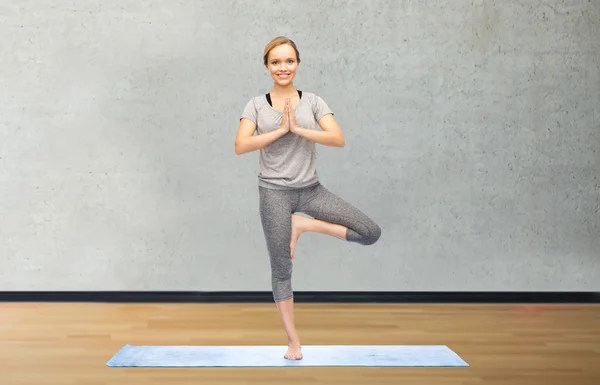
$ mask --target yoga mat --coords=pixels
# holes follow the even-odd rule
[[[304,367],[313,366],[410,367],[469,367],[467,363],[446,346],[440,345],[388,345],[366,346],[361,345],[343,346],[329,346],[307,345],[302,347],[303,360],[286,360],[283,356],[288,346],[134,346],[127,344],[106,363],[110,367],[139,367],[154,368],[195,367]]]

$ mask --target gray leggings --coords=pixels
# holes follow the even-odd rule
[[[291,225],[292,214],[296,212],[302,212],[316,219],[347,226],[346,241],[365,245],[372,245],[381,237],[381,228],[366,215],[355,207],[329,191],[320,184],[313,186],[291,190],[276,190],[259,186],[260,208],[260,216],[270,260],[273,297],[276,302],[285,300],[293,297],[291,281],[292,271],[292,261],[290,257]]]

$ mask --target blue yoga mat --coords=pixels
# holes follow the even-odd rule
[[[467,363],[445,345],[420,345],[399,346],[389,345],[367,346],[360,345],[346,346],[327,346],[307,345],[302,347],[303,360],[286,360],[283,356],[288,346],[134,346],[127,344],[108,361],[107,367],[143,367],[154,368],[163,367],[167,368],[180,367],[253,367],[328,366],[409,367],[469,367]]]

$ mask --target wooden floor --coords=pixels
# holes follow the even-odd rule
[[[357,305],[297,304],[297,325],[304,344],[446,344],[472,366],[468,368],[352,368],[164,369],[122,369],[105,367],[106,362],[125,344],[156,345],[263,345],[284,344],[286,339],[273,304],[64,304],[0,303],[0,384],[65,384],[124,384],[129,385],[224,384],[366,384],[497,384],[600,385],[600,305]]]

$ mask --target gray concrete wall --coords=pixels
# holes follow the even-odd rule
[[[504,1],[220,1],[102,0],[90,2],[64,0],[0,1],[0,290],[270,290],[269,264],[258,213],[257,153],[235,156],[233,145],[240,113],[250,97],[270,90],[271,82],[260,60],[264,46],[274,35],[288,35],[297,41],[303,59],[296,86],[320,94],[332,107],[348,141],[344,149],[319,147],[319,170],[323,184],[371,215],[384,229],[378,244],[368,248],[313,234],[303,235],[298,246],[294,275],[294,290],[600,290],[600,1]]]

